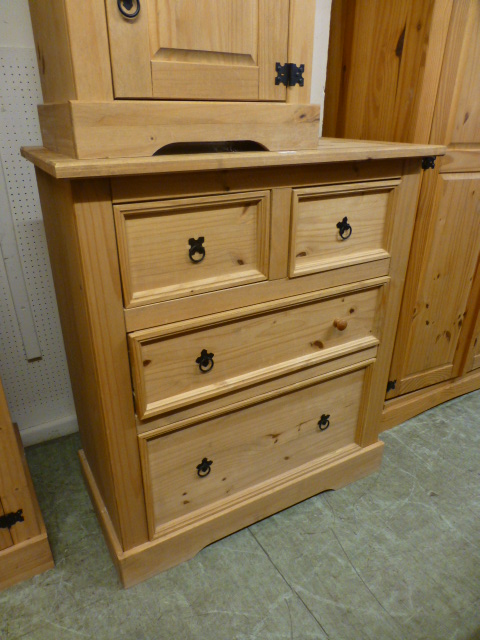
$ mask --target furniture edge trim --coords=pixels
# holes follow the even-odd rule
[[[447,401],[470,392],[480,389],[480,370],[476,370],[459,378],[442,382],[427,388],[418,390],[405,395],[385,402],[380,425],[380,432],[390,429],[419,414]]]
[[[54,562],[46,532],[44,528],[39,535],[7,548],[0,553],[0,562],[2,569],[0,580],[0,591],[54,568]]]
[[[304,475],[295,482],[279,489],[274,493],[255,496],[232,509],[216,514],[211,518],[143,544],[127,552],[122,552],[105,508],[83,453],[79,452],[84,477],[111,554],[124,587],[128,588],[159,573],[190,559],[206,546],[258,521],[257,514],[261,512],[264,517],[268,517],[284,509],[329,489],[339,489],[378,470],[382,457],[384,443],[380,441],[372,445],[351,452],[342,459],[328,463],[308,475]],[[211,538],[212,524],[215,528],[215,539]],[[300,501],[298,495],[303,495]]]
[[[315,149],[299,151],[277,151],[230,153],[218,153],[187,155],[129,157],[81,160],[67,157],[42,147],[21,147],[21,153],[23,157],[57,179],[74,179],[94,177],[106,177],[144,175],[185,172],[211,171],[230,169],[270,167],[369,161],[384,159],[420,158],[429,155],[445,155],[447,148],[441,145],[424,145],[401,143],[367,143],[361,141],[361,148],[352,148],[352,141],[343,141]]]

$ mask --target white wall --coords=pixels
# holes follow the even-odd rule
[[[40,145],[41,141],[36,106],[42,99],[31,24],[27,0],[0,0],[0,295],[0,374],[13,420],[18,424],[22,438],[26,445],[75,431],[77,424],[50,268],[37,189],[33,167],[20,156],[20,147],[24,145]]]
[[[19,156],[20,146],[41,144],[36,105],[42,100],[27,0],[0,0],[0,77],[2,81],[0,95],[0,288],[0,373],[12,417],[16,421],[25,444],[30,444],[75,431],[77,425],[50,269],[33,167]],[[316,0],[316,11],[311,101],[321,105],[323,110],[331,0]],[[30,358],[38,352],[40,358]]]
[[[28,5],[28,0],[0,0],[0,47],[9,47],[30,48],[34,48],[34,43]]]

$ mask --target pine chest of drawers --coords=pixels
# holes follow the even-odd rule
[[[42,149],[23,149],[23,154],[35,164],[83,447],[80,455],[85,478],[111,551],[124,585],[129,586],[191,557],[205,545],[325,489],[336,489],[379,468],[383,444],[377,438],[411,238],[423,156],[444,151],[441,147],[321,140],[316,151],[284,153],[269,152],[102,160],[71,160]]]

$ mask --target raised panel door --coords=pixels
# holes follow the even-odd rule
[[[396,380],[395,389],[387,392],[387,399],[450,379],[456,372],[457,358],[463,357],[457,348],[467,312],[469,296],[477,265],[480,243],[480,201],[478,197],[480,180],[476,173],[437,174],[426,175],[420,203],[414,240],[389,380]]]
[[[137,15],[129,19],[121,14],[116,0],[107,0],[107,12],[115,98],[138,98],[147,97],[180,100],[217,100],[230,101],[286,100],[286,86],[275,84],[275,62],[284,64],[287,60],[289,13],[289,0],[144,0]],[[132,3],[124,1],[120,3],[126,12],[134,13],[138,6],[136,0]]]

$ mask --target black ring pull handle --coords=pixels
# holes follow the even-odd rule
[[[188,241],[190,245],[189,256],[190,260],[194,263],[200,263],[205,258],[206,252],[203,246],[204,241],[204,237],[199,237],[198,239],[190,238]]]
[[[119,10],[124,17],[128,19],[133,19],[139,14],[140,10],[140,0],[117,0],[117,5]],[[136,7],[132,12],[135,5]]]
[[[330,425],[330,420],[329,422],[330,415],[328,414],[323,414],[318,422],[318,426],[321,432],[327,429]]]
[[[213,369],[214,363],[213,359],[214,355],[213,353],[208,353],[206,349],[203,349],[200,356],[195,361],[199,366],[199,368],[202,373],[206,373]]]
[[[197,468],[197,475],[200,477],[204,477],[210,474],[212,462],[214,461],[210,461],[206,458],[203,458],[202,462],[201,463],[197,465],[196,470]]]
[[[352,232],[352,228],[348,222],[348,221],[347,217],[344,217],[342,221],[337,223],[337,225],[336,225],[339,230],[340,237],[344,240],[348,239],[351,236]]]

